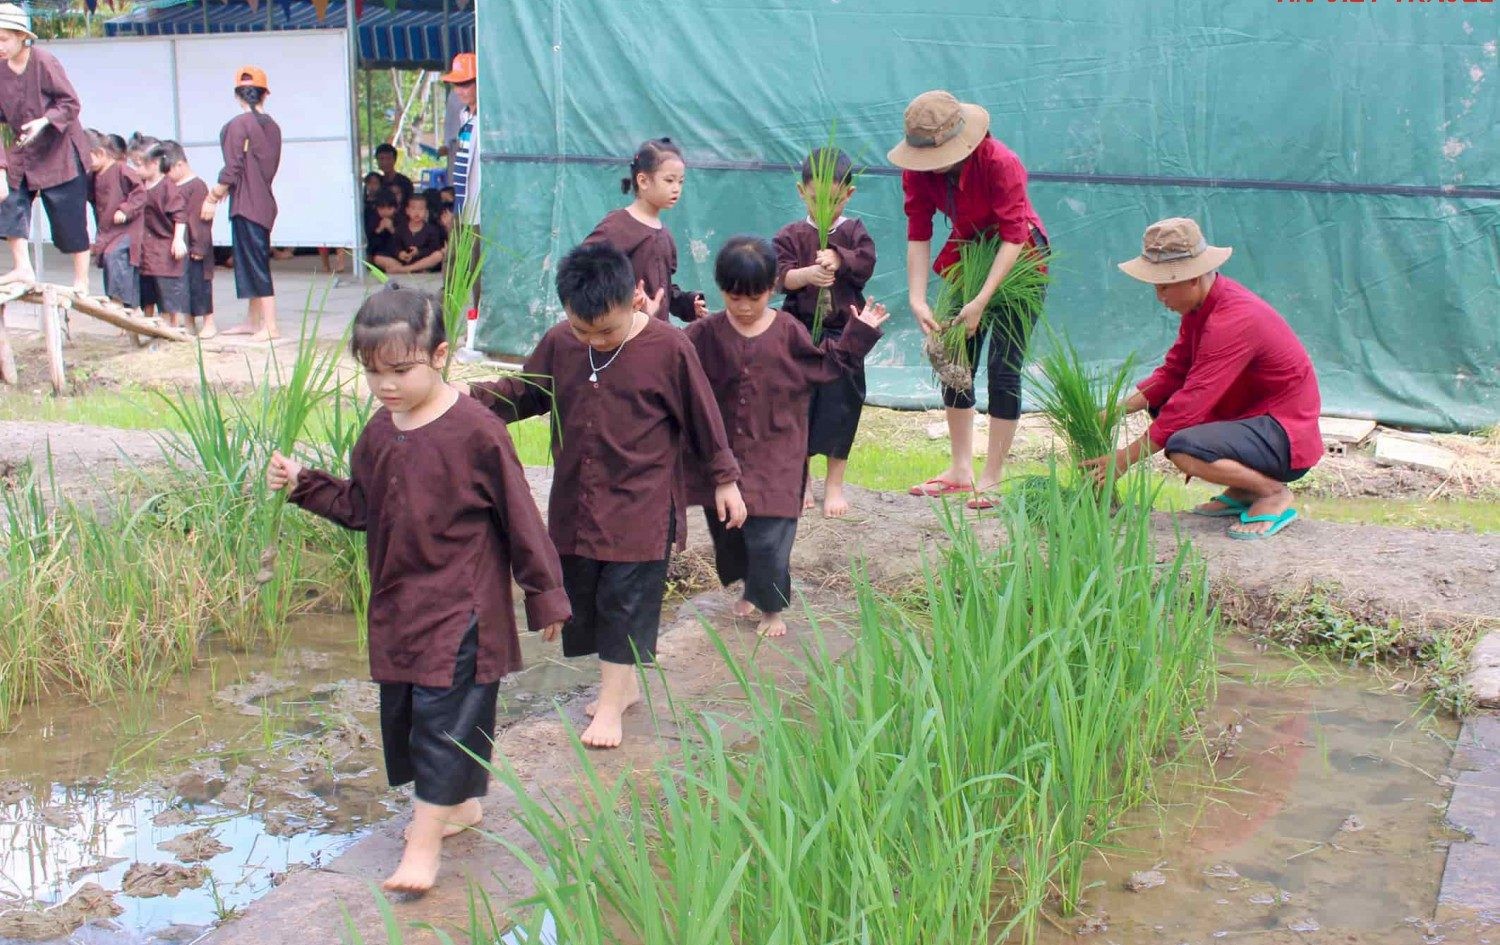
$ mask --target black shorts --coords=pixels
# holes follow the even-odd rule
[[[389,783],[394,787],[414,781],[416,799],[432,805],[453,806],[487,793],[489,771],[469,753],[487,761],[492,757],[499,681],[480,685],[475,682],[478,647],[477,619],[472,619],[457,652],[453,682],[451,687],[431,687],[405,683],[380,684],[381,733]]]
[[[89,182],[80,165],[80,174],[66,182],[40,191],[40,197],[50,225],[53,244],[61,253],[75,254],[87,251],[91,245],[87,221],[87,210],[89,198]],[[11,189],[9,194],[0,205],[0,239],[30,239],[32,206],[37,194],[24,184]]]
[[[988,328],[978,332],[966,342],[971,379],[977,371],[981,348],[987,336],[989,341],[986,365],[988,403],[987,412],[990,417],[1005,420],[1018,420],[1021,412],[1021,372],[1036,316],[1013,308],[1006,308],[1001,310]],[[973,409],[976,404],[975,389],[972,383],[968,390],[961,391],[942,385],[942,398],[945,408]],[[1032,242],[1045,255],[1048,251],[1048,240],[1039,230],[1032,229]]]
[[[1224,459],[1232,460],[1273,479],[1286,483],[1300,480],[1309,470],[1292,468],[1289,438],[1281,424],[1268,414],[1244,420],[1206,423],[1177,431],[1168,438],[1164,451],[1169,458],[1174,453],[1187,455],[1208,463]]]
[[[573,555],[561,555],[561,562],[564,585],[573,615],[564,625],[562,649],[565,658],[597,654],[601,661],[626,665],[651,665],[654,661],[669,560],[675,540],[677,514],[674,509],[669,518],[668,535],[662,559],[648,562],[609,562]]]
[[[797,530],[798,519],[752,516],[739,529],[728,529],[717,519],[715,510],[705,507],[705,516],[714,545],[716,571],[721,584],[726,587],[736,581],[744,581],[743,599],[765,613],[780,613],[791,603],[790,557]]]
[[[186,312],[189,303],[187,285],[183,276],[151,276],[141,275],[140,280],[141,306],[155,306],[160,314],[182,314]]]
[[[231,219],[232,229],[232,253],[237,297],[241,299],[265,298],[274,296],[274,288],[270,268],[270,232],[264,227],[237,215]]]
[[[212,315],[214,311],[212,280],[212,262],[199,259],[187,259],[183,278],[188,306],[183,313],[196,317]]]
[[[139,307],[141,303],[141,288],[138,268],[130,260],[130,238],[126,236],[100,258],[100,265],[103,271],[105,295],[128,307]]]
[[[844,374],[835,380],[814,385],[809,406],[808,455],[822,455],[836,459],[848,459],[855,439],[866,395],[866,381],[862,364],[855,370]],[[830,332],[824,338],[836,339],[839,334]]]

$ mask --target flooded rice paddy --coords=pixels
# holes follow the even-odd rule
[[[13,731],[0,736],[0,944],[47,941],[112,945],[193,942],[294,873],[330,862],[374,824],[404,809],[410,797],[387,786],[381,758],[376,693],[351,618],[319,616],[297,622],[280,654],[213,653],[190,674],[116,704],[90,707],[69,699],[49,699],[23,713]],[[547,708],[552,697],[569,693],[590,682],[589,666],[565,664],[534,635],[522,633],[527,669],[501,685],[501,724]]]

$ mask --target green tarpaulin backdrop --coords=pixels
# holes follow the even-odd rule
[[[1236,247],[1225,271],[1276,305],[1304,339],[1318,368],[1327,412],[1437,428],[1484,426],[1500,420],[1500,5],[1462,2],[1236,2],[1049,0],[1026,4],[981,0],[791,0],[750,3],[692,0],[529,0],[479,4],[484,232],[495,243],[485,274],[480,346],[494,353],[523,354],[560,315],[551,286],[553,262],[624,201],[618,186],[629,156],[644,138],[669,134],[685,148],[690,168],[682,202],[664,217],[680,247],[679,283],[719,301],[710,276],[713,253],[733,233],[766,234],[802,215],[791,168],[837,124],[839,142],[867,167],[849,211],[865,219],[881,253],[871,290],[897,312],[870,361],[870,401],[893,406],[932,406],[938,399],[905,303],[905,234],[899,178],[883,156],[900,135],[902,110],[913,94],[940,86],[990,109],[995,134],[1017,151],[1032,173],[1030,192],[1058,254],[1048,312],[1087,356],[1107,364],[1133,353],[1147,366],[1158,361],[1175,333],[1176,318],[1113,264],[1137,253],[1142,228],[1165,215],[1194,215],[1214,243]]]

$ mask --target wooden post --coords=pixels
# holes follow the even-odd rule
[[[44,284],[42,288],[43,303],[42,310],[43,331],[48,358],[51,383],[55,394],[66,394],[66,381],[62,347],[63,331],[56,287],[50,284]]]

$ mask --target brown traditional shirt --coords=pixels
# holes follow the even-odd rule
[[[347,528],[366,531],[371,588],[368,649],[374,681],[451,687],[458,649],[472,616],[478,625],[477,683],[491,682],[522,667],[512,592],[512,576],[524,592],[528,625],[534,632],[571,616],[558,558],[542,522],[505,425],[469,397],[460,397],[446,413],[420,428],[400,431],[385,408],[373,416],[354,447],[348,481],[309,468],[300,475],[290,501]]]
[[[221,131],[220,141],[224,164],[217,181],[230,189],[230,216],[243,218],[271,230],[278,211],[272,185],[280,163],[282,144],[282,133],[276,122],[263,112],[247,111],[230,120]]]
[[[173,258],[171,249],[177,223],[185,223],[185,202],[177,185],[164,176],[154,187],[146,187],[146,197],[141,215],[133,233],[130,253],[132,262],[139,267],[142,276],[159,277],[177,277],[182,275],[185,267],[184,260]]]
[[[0,166],[6,167],[9,186],[15,188],[24,185],[34,192],[63,184],[86,172],[89,148],[86,132],[79,121],[80,101],[60,62],[47,50],[32,45],[26,67],[18,74],[5,64],[0,63],[0,118],[18,138],[22,127],[34,119],[46,117],[50,124],[25,146],[14,144],[0,151]]]
[[[840,217],[829,234],[829,246],[838,256],[839,264],[831,290],[832,307],[824,322],[825,331],[841,332],[850,318],[850,305],[862,310],[865,304],[863,288],[873,275],[876,263],[876,246],[862,222],[856,218]],[[789,270],[814,265],[819,247],[817,228],[806,219],[785,225],[773,240],[777,258],[777,290],[786,293],[782,308],[811,330],[819,288],[811,284],[795,291],[787,291],[783,283]]]
[[[404,264],[411,265],[443,249],[447,243],[447,238],[441,227],[430,221],[424,224],[420,230],[413,232],[405,220],[398,222],[396,228],[394,253]],[[403,258],[401,254],[408,250],[415,251]],[[440,261],[432,266],[434,270],[442,265]]]
[[[187,228],[188,249],[190,258],[211,260],[213,256],[213,248],[212,221],[204,221],[200,212],[209,192],[207,183],[200,178],[194,177],[178,185],[181,194],[184,200]],[[213,266],[204,267],[205,275],[211,280]]]
[[[96,237],[92,250],[94,257],[101,258],[115,247],[120,240],[129,236],[143,209],[147,193],[135,170],[123,162],[117,162],[93,176],[91,184],[91,201],[95,209]],[[127,220],[122,225],[114,222],[115,213],[124,210]]]
[[[753,338],[742,335],[723,311],[686,327],[683,332],[696,349],[719,406],[732,452],[741,465],[740,490],[750,516],[795,518],[801,515],[808,436],[809,406],[814,385],[831,381],[859,366],[881,336],[879,330],[853,319],[841,338],[814,345],[807,329],[787,313],[778,311],[769,328]],[[689,467],[689,504],[713,506],[712,487],[697,468]]]
[[[594,352],[591,368],[588,346],[576,338],[565,322],[548,331],[524,365],[525,376],[472,385],[474,395],[507,421],[554,413],[552,441],[555,475],[549,500],[548,527],[559,553],[615,562],[657,561],[667,556],[668,526],[675,516],[678,547],[686,538],[686,499],[680,459],[684,451],[705,467],[714,483],[736,482],[740,470],[729,448],[714,397],[691,343],[677,330],[651,319],[639,334],[613,353]]]
[[[637,280],[643,283],[647,298],[652,300],[660,289],[667,288],[656,318],[666,321],[672,315],[687,323],[695,320],[695,300],[700,294],[685,291],[673,282],[678,260],[675,241],[666,226],[652,227],[639,221],[622,207],[607,214],[583,242],[587,244],[604,243],[625,254],[630,260]]]

